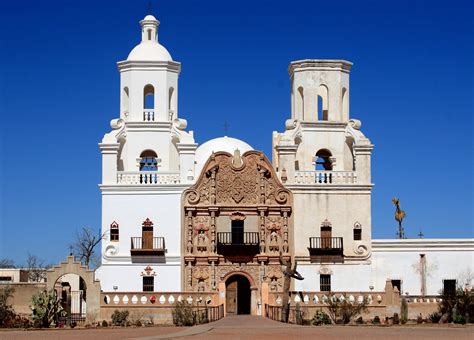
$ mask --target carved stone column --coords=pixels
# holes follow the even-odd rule
[[[215,205],[216,203],[216,176],[217,168],[215,167],[211,170],[210,189],[210,203],[211,205]]]
[[[190,210],[188,210],[187,213],[187,243],[186,247],[188,255],[189,254],[191,254],[193,250],[193,244],[192,240],[193,232],[193,212]]]
[[[263,210],[259,210],[260,215],[259,220],[260,218],[260,254],[265,254],[266,252],[265,237],[266,239],[265,224],[265,211]]]
[[[283,251],[286,255],[289,251],[288,230],[288,213],[287,211],[283,211]]]
[[[191,261],[188,261],[187,266],[186,280],[187,280],[188,291],[192,291],[192,266]]]
[[[214,291],[216,290],[216,274],[215,265],[215,261],[212,261],[211,264],[211,276],[210,274],[211,280],[211,290]]]
[[[211,218],[210,227],[210,239],[211,247],[210,252],[213,254],[217,253],[216,252],[216,210],[211,210],[210,213]]]

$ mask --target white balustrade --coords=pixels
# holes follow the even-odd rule
[[[352,171],[295,171],[295,177],[294,182],[297,184],[318,184],[323,185],[346,184],[353,184],[357,183],[357,177],[356,172]]]
[[[176,173],[153,171],[129,172],[119,171],[117,174],[117,184],[136,185],[151,185],[174,184],[180,184],[180,174]]]
[[[155,114],[154,109],[145,109],[143,112],[143,121],[155,121]]]

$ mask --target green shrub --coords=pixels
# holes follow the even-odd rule
[[[433,323],[439,323],[440,320],[442,316],[443,315],[439,312],[434,312],[428,316],[428,319]]]
[[[57,323],[60,316],[66,316],[66,312],[64,311],[58,298],[55,290],[51,289],[50,291],[43,291],[32,296],[32,316],[34,323],[35,327],[43,327],[47,328],[53,323]]]
[[[333,296],[326,300],[325,302],[328,312],[328,314],[333,323],[338,324],[348,324],[355,318],[369,309],[367,307],[369,302],[366,296],[362,301],[352,301],[343,293],[341,297]]]
[[[461,287],[457,287],[456,291],[441,292],[441,299],[438,305],[438,310],[441,315],[446,314],[449,316],[449,321],[454,321],[454,317],[461,314],[466,322],[474,322],[474,296],[471,292],[466,290]]]
[[[13,296],[14,290],[10,285],[5,286],[7,287],[0,289],[0,327],[11,327],[10,325],[14,322],[16,315],[12,307],[7,301]]]
[[[311,325],[319,326],[322,325],[326,325],[331,324],[331,321],[329,315],[324,312],[320,310],[321,311],[316,311],[311,321]]]
[[[190,326],[194,325],[196,321],[191,307],[187,302],[183,301],[179,301],[175,303],[175,306],[172,312],[173,319],[173,323],[178,326]]]
[[[463,316],[459,314],[455,314],[453,318],[453,322],[456,324],[465,324],[466,322],[466,318]]]
[[[372,321],[373,324],[380,324],[381,322],[380,323],[380,318],[379,316],[375,316],[373,320]]]
[[[105,320],[103,320],[101,324],[102,327],[108,327],[108,322]]]
[[[399,325],[398,324],[400,323],[400,319],[398,313],[394,313],[393,318],[392,317],[393,324]]]
[[[356,324],[364,324],[364,322],[362,316],[359,316],[355,321]]]
[[[127,326],[127,321],[129,314],[128,310],[118,311],[120,310],[115,310],[111,317],[112,321],[112,324],[116,326]]]

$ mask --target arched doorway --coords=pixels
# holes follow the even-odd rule
[[[67,314],[62,321],[67,322],[72,322],[81,323],[85,321],[87,313],[87,286],[85,280],[79,275],[71,273],[61,275],[54,284],[54,288],[61,302],[62,307]]]
[[[251,286],[249,280],[243,275],[236,274],[229,277],[226,281],[226,312],[228,315],[245,314],[251,314]]]

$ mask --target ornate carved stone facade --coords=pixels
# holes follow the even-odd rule
[[[188,291],[209,291],[216,290],[218,284],[231,272],[244,272],[253,279],[254,283],[258,286],[265,280],[272,283],[275,290],[282,275],[277,264],[281,253],[286,258],[290,257],[291,248],[290,231],[292,227],[292,193],[284,187],[278,179],[271,164],[262,152],[249,151],[241,155],[237,149],[233,155],[226,152],[213,153],[206,163],[196,184],[183,193],[182,202],[184,218],[183,222],[184,276],[183,288]],[[223,243],[218,234],[232,234],[228,232],[232,221],[241,221],[246,233],[253,235],[245,236],[231,254],[219,252],[218,243]],[[246,246],[253,247],[254,253],[246,251]],[[235,246],[234,241],[225,244],[230,247]],[[266,275],[270,269],[270,276]]]

